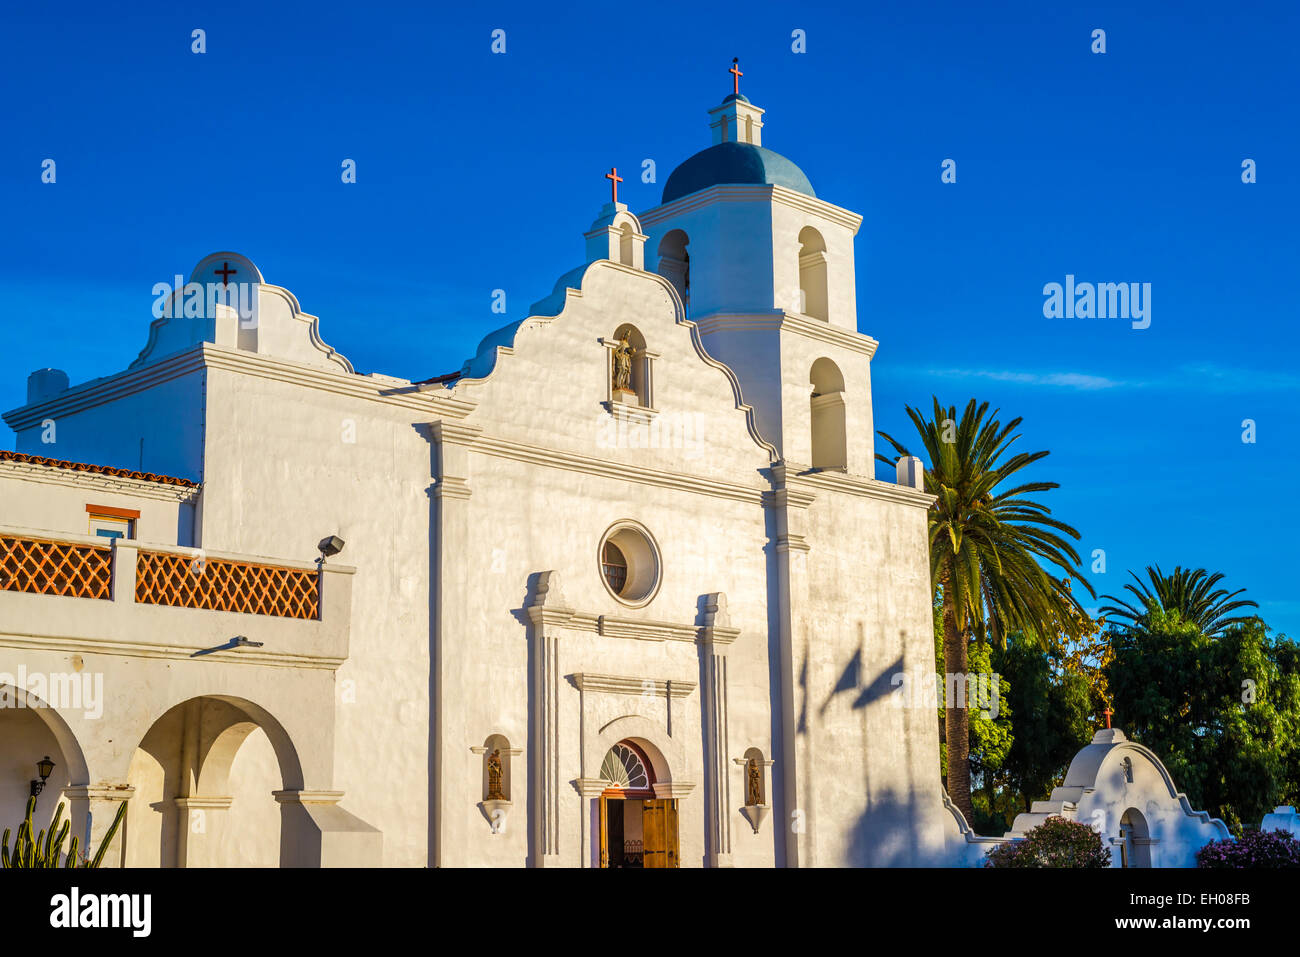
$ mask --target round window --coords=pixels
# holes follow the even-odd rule
[[[648,603],[654,596],[659,584],[660,574],[660,560],[657,546],[647,531],[636,523],[620,522],[611,527],[603,536],[599,552],[601,577],[610,593],[625,604],[637,606]]]

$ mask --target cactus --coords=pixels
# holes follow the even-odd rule
[[[58,806],[49,830],[42,829],[33,840],[36,797],[32,796],[27,801],[25,818],[16,831],[12,851],[9,844],[10,829],[6,828],[0,841],[0,865],[4,868],[58,868],[62,857],[66,868],[98,868],[121,823],[126,811],[126,802],[121,802],[115,817],[98,850],[92,858],[78,855],[79,838],[72,837],[66,856],[62,855],[62,847],[70,829],[70,821],[60,823],[63,811],[62,803]]]

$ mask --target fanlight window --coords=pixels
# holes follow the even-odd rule
[[[607,754],[600,769],[600,777],[609,783],[611,787],[626,790],[647,790],[650,786],[649,774],[640,756],[630,748],[618,743]]]

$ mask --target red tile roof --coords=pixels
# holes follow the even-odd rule
[[[108,466],[54,459],[6,450],[0,450],[0,462],[17,462],[134,479],[193,488],[198,488],[201,484],[187,479]]]

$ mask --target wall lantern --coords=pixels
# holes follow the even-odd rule
[[[36,797],[43,791],[46,782],[56,765],[47,754],[42,760],[37,763],[37,767],[39,780],[33,779],[30,783],[30,793],[32,797]]]

